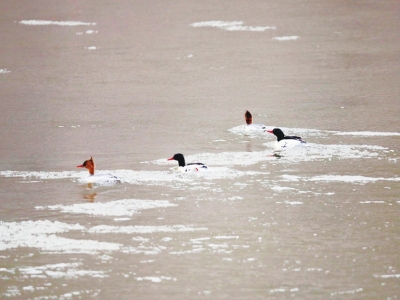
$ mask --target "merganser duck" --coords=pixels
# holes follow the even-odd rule
[[[266,126],[262,124],[253,124],[253,120],[252,115],[247,109],[244,115],[244,118],[246,123],[245,127],[245,131],[249,130],[252,131],[264,131],[266,128]]]
[[[117,177],[110,174],[100,174],[95,176],[94,174],[95,168],[95,164],[93,159],[92,157],[88,160],[84,161],[82,165],[78,165],[77,168],[84,168],[88,169],[90,176],[89,182],[93,182],[104,183],[120,182],[121,181]]]
[[[273,134],[277,137],[277,141],[274,146],[275,150],[276,151],[280,151],[289,148],[295,147],[306,143],[301,137],[295,136],[286,136],[280,128],[275,128],[272,130],[268,130],[266,131]]]
[[[190,163],[186,165],[185,160],[183,154],[179,153],[177,153],[172,157],[167,160],[174,160],[178,161],[179,167],[178,165],[178,170],[181,172],[185,173],[186,172],[203,171],[208,169],[208,168],[205,164],[201,163]]]
[[[246,124],[248,125],[252,124],[252,115],[247,109],[244,115]]]
[[[88,169],[90,175],[94,175],[95,166],[93,158],[92,157],[88,160],[84,161],[84,162],[82,165],[78,165],[77,168],[84,168]]]

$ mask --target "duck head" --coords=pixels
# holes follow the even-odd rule
[[[248,125],[252,124],[252,115],[247,109],[244,115],[247,126]]]
[[[179,165],[179,167],[184,167],[186,165],[185,160],[183,154],[179,153],[176,154],[172,157],[167,160],[174,160],[178,161]]]
[[[90,175],[94,175],[95,164],[92,157],[88,160],[84,161],[85,162],[81,165],[76,166],[79,168],[84,168],[88,169],[88,170],[90,174]]]

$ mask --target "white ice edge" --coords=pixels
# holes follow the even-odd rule
[[[125,247],[121,243],[101,242],[95,240],[66,238],[58,236],[59,233],[66,233],[72,231],[78,231],[84,233],[94,234],[111,233],[119,233],[128,234],[139,233],[144,234],[162,232],[175,233],[205,231],[209,229],[203,227],[199,228],[184,225],[160,226],[113,226],[101,225],[87,228],[78,224],[69,224],[57,221],[41,220],[37,221],[7,222],[0,221],[0,251],[21,247],[34,248],[39,248],[42,252],[55,253],[78,253],[94,255],[100,252],[107,252],[120,250],[129,253],[158,254],[164,247],[150,247],[146,248],[140,247],[139,248]],[[142,243],[145,240],[141,239]]]
[[[141,210],[165,207],[173,207],[178,205],[168,202],[170,201],[165,200],[150,200],[128,199],[119,200],[106,202],[86,203],[81,203],[69,205],[62,205],[36,206],[35,209],[39,209],[58,210],[64,213],[86,214],[98,216],[131,216]],[[127,218],[113,219],[117,221],[120,220],[127,220]]]
[[[386,177],[370,177],[358,175],[322,175],[309,177],[305,177],[293,175],[281,175],[281,179],[282,178],[287,181],[299,181],[322,182],[337,182],[358,183],[362,183],[382,181],[387,181],[398,182],[400,181],[400,177],[384,178]]]
[[[28,276],[32,278],[56,278],[75,279],[80,277],[87,276],[99,278],[104,278],[109,276],[102,271],[86,270],[78,269],[83,263],[60,263],[56,264],[50,264],[39,266],[28,266],[16,267],[10,270],[17,270],[23,275]]]
[[[272,38],[273,40],[284,41],[288,41],[295,40],[299,39],[299,36],[283,36],[281,37],[276,37]]]
[[[195,27],[210,27],[222,29],[228,31],[251,31],[262,32],[266,30],[275,30],[277,26],[243,26],[244,21],[203,21],[201,22],[197,22],[190,24],[190,26]]]
[[[353,136],[377,137],[382,136],[388,137],[389,136],[400,136],[400,132],[389,132],[357,131],[350,132],[342,131],[321,130],[317,129],[297,128],[296,127],[292,128],[282,126],[274,125],[270,125],[258,124],[254,123],[249,125],[244,124],[233,127],[227,130],[235,134],[248,135],[262,135],[266,137],[271,137],[272,140],[276,138],[271,134],[264,131],[267,130],[271,130],[274,128],[279,128],[288,135],[301,135],[305,137],[315,136],[318,137],[325,137],[330,134],[334,135]]]
[[[58,21],[40,20],[23,20],[18,23],[25,25],[38,26],[48,25],[67,26],[94,26],[97,24],[95,23],[84,22],[76,21]]]

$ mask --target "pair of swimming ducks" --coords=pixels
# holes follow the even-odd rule
[[[275,144],[275,151],[280,151],[289,148],[295,147],[304,143],[301,137],[295,136],[286,136],[281,129],[277,128],[272,129],[274,130],[265,130],[265,131],[273,134],[277,137],[277,141]],[[187,172],[191,172],[202,171],[209,169],[205,164],[196,162],[192,163],[186,164],[184,157],[181,153],[177,153],[172,157],[167,160],[174,160],[178,162],[178,170],[183,173]],[[94,161],[92,157],[81,165],[76,166],[79,168],[84,168],[88,169],[90,175],[94,175],[95,167]],[[247,110],[244,116],[247,126],[252,125],[252,114]]]

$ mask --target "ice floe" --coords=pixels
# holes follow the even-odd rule
[[[284,36],[280,37],[273,37],[272,39],[280,41],[288,41],[295,40],[299,39],[299,36]]]
[[[262,32],[266,30],[272,30],[276,29],[276,26],[243,26],[244,22],[242,21],[210,21],[204,21],[202,22],[198,22],[190,24],[193,27],[212,27],[222,29],[228,31],[251,31]]]
[[[38,26],[50,25],[65,26],[94,26],[97,24],[95,23],[84,22],[76,21],[58,21],[40,20],[23,20],[18,23],[25,25]]]
[[[100,216],[131,216],[141,210],[164,207],[172,207],[177,205],[170,202],[166,200],[149,200],[127,199],[119,200],[102,203],[101,202],[91,203],[81,203],[69,205],[64,205],[36,206],[36,209],[60,210],[61,212],[66,213],[86,214]]]
[[[81,231],[85,230],[85,227],[78,224],[69,224],[57,221],[40,220],[38,221],[6,222],[0,221],[0,232],[2,233],[0,236],[0,251],[10,249],[21,247],[38,248],[45,252],[70,253],[86,253],[91,254],[98,253],[98,251],[112,251],[120,249],[122,245],[115,243],[101,242],[94,240],[73,239],[57,236],[58,233],[65,233],[71,231]]]
[[[186,232],[205,231],[209,228],[197,228],[189,226],[182,225],[162,226],[117,226],[101,225],[88,228],[88,232],[93,233],[119,233],[130,234],[137,233],[141,234],[161,232]]]
[[[358,175],[325,175],[306,177],[299,176],[293,175],[283,175],[280,177],[287,181],[301,181],[324,182],[338,182],[357,183],[361,183],[361,184],[370,182],[385,181],[391,181],[396,182],[400,181],[400,177],[384,178],[386,177],[370,177]]]

